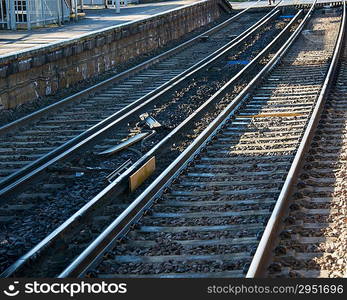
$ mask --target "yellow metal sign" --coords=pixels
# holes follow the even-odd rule
[[[146,162],[143,166],[132,175],[130,176],[129,181],[130,191],[132,192],[138,188],[154,171],[156,167],[155,159],[155,155],[150,160]]]

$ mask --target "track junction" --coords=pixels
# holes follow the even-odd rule
[[[1,149],[0,154],[0,221],[3,243],[1,267],[2,276],[47,277],[162,277],[167,278],[200,277],[323,276],[344,276],[346,259],[344,240],[345,206],[344,171],[345,151],[344,57],[346,2],[337,2],[326,7],[315,2],[296,7],[282,8],[281,2],[260,12],[246,9],[180,45],[91,87],[0,128]],[[140,185],[134,187],[132,179],[150,165],[154,172]]]

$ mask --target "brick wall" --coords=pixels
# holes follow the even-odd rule
[[[205,25],[217,19],[223,13],[219,4],[225,0],[206,0],[147,19],[116,27],[100,32],[91,34],[82,38],[63,42],[4,58],[0,58],[0,101],[7,109],[28,101],[32,101],[41,96],[51,95],[62,89],[67,88],[80,81],[93,77],[106,71],[129,59],[158,48],[201,26]]]

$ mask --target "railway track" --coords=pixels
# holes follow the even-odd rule
[[[238,115],[239,119],[235,121],[235,124],[240,123],[239,125],[249,128],[249,126],[252,127],[254,126],[259,129],[263,128],[264,129],[266,125],[262,120],[257,120],[255,119],[270,118],[274,118],[275,122],[274,123],[274,128],[272,128],[277,141],[281,140],[279,141],[286,140],[285,136],[282,135],[282,131],[280,134],[275,132],[277,131],[276,127],[282,126],[288,124],[292,124],[292,125],[295,130],[296,131],[300,131],[300,128],[304,129],[305,125],[304,115],[309,116],[309,115],[312,110],[312,109],[307,108],[311,105],[312,107],[314,104],[314,99],[315,97],[311,95],[313,94],[318,95],[320,91],[319,84],[319,82],[323,82],[325,77],[324,78],[324,74],[328,68],[329,64],[329,59],[331,58],[331,54],[333,50],[333,46],[334,35],[332,35],[328,38],[324,33],[324,38],[320,37],[319,37],[322,32],[320,32],[320,34],[315,34],[314,32],[322,29],[318,29],[311,24],[314,28],[313,32],[312,32],[308,31],[304,31],[301,36],[304,36],[306,40],[308,40],[310,45],[309,46],[307,45],[307,41],[305,42],[303,42],[301,46],[304,50],[301,51],[304,51],[308,49],[304,47],[311,46],[311,47],[316,46],[317,46],[318,50],[316,49],[313,50],[318,52],[313,54],[309,59],[305,61],[311,63],[310,58],[314,63],[317,59],[318,56],[322,60],[318,60],[318,63],[323,63],[321,68],[317,68],[316,72],[312,71],[313,70],[315,70],[315,66],[313,62],[311,66],[310,64],[311,70],[311,71],[307,70],[306,76],[304,77],[310,77],[311,79],[312,80],[317,81],[318,88],[316,87],[310,88],[312,89],[307,89],[303,94],[307,95],[304,97],[300,97],[299,95],[295,96],[294,102],[290,102],[291,105],[295,105],[297,109],[298,110],[294,112],[295,115],[292,115],[293,113],[287,105],[288,104],[283,102],[287,102],[288,97],[281,100],[280,97],[284,95],[282,94],[287,94],[288,96],[288,91],[289,89],[292,93],[292,89],[289,87],[288,89],[288,82],[285,82],[282,77],[277,74],[276,75],[276,70],[271,75],[269,79],[268,77],[270,83],[276,82],[276,87],[277,85],[277,81],[279,81],[283,80],[284,84],[286,86],[283,90],[280,84],[279,87],[281,87],[282,91],[280,91],[278,95],[275,91],[274,96],[273,104],[272,101],[268,101],[272,103],[261,103],[263,102],[267,102],[263,100],[265,99],[261,99],[261,97],[265,97],[263,91],[257,94],[253,95],[253,99],[256,102],[248,103],[245,107],[241,107],[246,110],[245,111],[246,115],[242,114]],[[80,235],[74,241],[74,243],[71,249],[71,244],[65,242],[67,241],[63,239],[60,239],[57,243],[56,241],[49,243],[46,239],[46,243],[45,245],[48,249],[51,245],[53,247],[47,251],[51,251],[50,255],[58,253],[55,251],[58,250],[56,249],[61,250],[62,257],[65,253],[72,251],[72,255],[78,255],[84,248],[88,246],[90,239],[90,237],[94,235],[100,231],[100,228],[104,227],[106,225],[104,224],[105,214],[108,220],[110,219],[110,215],[107,214],[107,211],[111,212],[111,219],[113,214],[117,215],[121,213],[127,205],[125,203],[121,204],[113,202],[108,206],[104,208],[103,213],[104,214],[97,214],[93,216],[89,216],[88,222],[89,224],[91,219],[92,220],[91,224],[94,224],[94,226],[85,226],[88,228],[83,228],[84,222],[83,218],[79,221],[78,225],[83,225],[79,228],[82,229],[79,231]],[[273,145],[266,145],[270,142],[273,141],[273,137],[271,134],[267,137],[267,133],[261,133],[264,134],[259,141],[261,141],[260,145],[260,147],[258,142],[256,146],[256,147],[253,148],[252,141],[256,137],[251,134],[248,138],[247,136],[247,132],[242,132],[242,130],[238,130],[240,131],[240,135],[244,135],[247,137],[241,142],[242,146],[238,148],[237,143],[236,145],[235,137],[228,138],[222,142],[223,146],[225,146],[225,142],[228,143],[228,142],[235,143],[236,148],[232,151],[234,151],[233,156],[230,161],[232,161],[236,159],[237,155],[241,154],[236,152],[239,151],[243,151],[242,153],[249,150],[254,152],[249,153],[252,155],[247,154],[250,157],[255,153],[260,156],[260,163],[261,168],[264,167],[264,170],[261,170],[259,175],[264,177],[264,178],[260,177],[260,182],[259,184],[263,184],[261,182],[263,179],[265,180],[265,177],[268,171],[269,165],[273,162],[271,157],[269,157],[269,162],[265,157],[265,160],[262,160],[264,155],[261,151],[259,153],[259,150],[266,150],[269,152],[276,152],[277,154],[277,151],[273,151],[274,149],[277,145],[276,142],[271,144],[275,144]],[[39,252],[34,254],[35,250],[34,248],[33,251],[27,256],[22,259],[22,261],[17,261],[17,262],[13,267],[12,269],[8,270],[10,272],[5,272],[5,276],[12,275],[13,275],[16,268],[23,262],[30,264],[33,261],[29,262],[32,258],[35,264],[39,261],[38,265],[43,264],[44,266],[46,261],[47,263],[47,258],[46,256],[47,252],[43,255]],[[278,172],[280,174],[282,174],[282,178],[286,173],[285,172],[286,170],[285,165],[286,167],[286,163],[285,159],[288,158],[290,161],[290,156],[286,151],[291,152],[289,151],[295,152],[295,146],[291,147],[293,148],[292,150],[288,150],[288,148],[282,148],[285,150],[279,150],[279,152],[283,152],[285,154],[281,155],[279,155],[284,157],[279,157],[278,161],[276,160],[279,167]],[[167,207],[175,209],[182,209],[183,211],[179,213],[196,213],[198,214],[200,212],[193,211],[195,210],[197,205],[193,205],[198,204],[198,200],[196,203],[192,204],[184,205],[181,204],[181,208],[179,205],[164,205],[165,211]],[[296,53],[291,50],[290,53],[293,56],[289,56],[283,60],[285,66],[286,64],[288,65],[286,66],[294,64],[293,63],[293,62],[297,62],[304,63],[306,58],[301,55],[300,57],[300,52]],[[65,165],[62,167],[66,169],[62,172],[66,172],[67,169],[71,168],[70,171],[69,169],[70,174],[66,174],[62,176],[64,182],[65,181],[69,180],[73,177],[78,173],[76,169],[71,167],[71,165]],[[58,265],[57,269],[58,271],[60,267],[61,269],[61,262],[62,258],[57,255],[53,255],[55,259],[49,261],[49,268],[55,265]],[[246,209],[246,210],[250,210],[252,213],[252,206],[257,206],[257,202],[256,204],[252,203],[242,202],[246,199],[240,199],[235,202],[239,201],[241,203],[237,203],[234,205],[238,205],[240,204],[241,206],[245,205]],[[326,17],[328,18],[332,18],[328,21],[332,21],[331,23],[336,27],[335,29],[339,26],[338,22],[339,18],[338,16],[331,16],[327,15],[329,16],[323,16],[325,17],[319,16],[322,18]],[[64,184],[55,182],[53,183],[48,183],[48,186],[45,187],[48,189],[59,189],[59,184],[65,187]],[[225,203],[221,205],[221,212],[223,215],[223,208],[227,213],[230,209],[228,208],[230,205],[230,203]],[[233,274],[239,276],[242,272],[240,274],[240,270],[231,270],[230,273],[228,269],[225,274],[229,275],[228,276]],[[268,207],[266,206],[265,210],[272,208],[275,201],[271,202],[268,198],[266,201],[266,205],[270,206]],[[199,190],[199,186],[201,186],[201,183],[199,179],[199,182],[197,182],[193,183],[193,189]],[[198,276],[196,277],[203,276],[207,276],[203,274],[205,273],[200,271],[202,270],[198,270],[196,273],[191,276]],[[212,187],[213,190],[218,190],[218,186],[219,187],[223,187],[223,182],[219,182],[217,181],[216,185],[217,187]],[[299,140],[300,138],[299,134],[296,134],[298,132],[295,132],[295,135],[298,135],[294,137],[290,136],[289,140],[295,140],[295,139]],[[109,258],[113,257],[115,254],[119,254],[116,252],[112,251],[107,254],[107,257]],[[154,245],[150,243],[154,241],[149,241],[146,245],[146,242],[144,248],[150,248]],[[250,242],[251,246],[252,244],[251,254],[254,253],[255,249],[254,245],[258,244],[256,243]],[[213,271],[210,275],[213,276],[213,275],[220,276],[221,272],[218,272],[214,270]],[[244,273],[247,269],[248,265],[247,261],[243,266],[242,270]],[[25,272],[21,274],[27,274],[26,275],[26,276],[30,276],[30,274],[35,274],[33,273],[25,273],[29,270],[34,270],[29,268],[23,271]],[[261,235],[261,230],[255,230],[258,237],[258,239]],[[38,259],[31,257],[27,262],[28,257],[34,255],[32,254],[36,255],[37,254],[38,258]],[[46,197],[46,196],[39,193],[38,193],[37,197],[38,199],[41,197]],[[239,186],[234,189],[238,191],[241,186],[241,184],[239,183],[235,186]],[[37,273],[41,275],[44,274],[42,275],[46,275],[48,274],[44,272],[48,270],[43,270],[40,268],[43,272],[44,273]],[[164,238],[163,243],[159,242],[160,246],[166,244],[166,240]],[[271,211],[270,210],[268,214],[260,214],[261,216],[265,216],[265,217],[271,213]],[[107,172],[111,170],[105,167],[102,171],[106,171]],[[110,186],[105,189],[111,189],[115,187],[111,184]],[[207,207],[211,207],[213,202],[212,200],[210,204],[207,203]],[[329,28],[329,30],[331,30],[337,34],[337,30],[334,30],[333,28]],[[170,218],[174,219],[176,217],[170,216],[166,217],[163,217],[170,219]],[[172,251],[170,249],[171,245],[169,245],[170,243],[167,246],[168,251]],[[295,145],[293,142],[288,142],[289,147],[294,144]],[[205,243],[205,248],[206,248],[210,247],[208,246],[209,242]],[[148,274],[148,272],[141,271],[140,273],[149,275]],[[273,115],[269,116],[269,114],[273,114],[273,112],[274,112],[278,115],[274,116]],[[186,248],[190,248],[189,243],[186,243]],[[96,275],[99,276],[100,274],[99,270],[97,270]],[[301,99],[306,97],[309,98],[304,101],[300,101],[303,100]],[[269,91],[269,85],[265,90],[265,94],[266,94],[266,90]],[[309,79],[305,82],[305,84],[309,84]],[[261,112],[262,116],[258,116],[261,108]],[[235,209],[236,208],[231,206],[231,211]],[[258,163],[254,163],[256,164],[255,168],[258,168]],[[215,224],[217,225],[212,225],[217,227],[221,225],[219,224]],[[233,168],[235,169],[229,168],[232,170],[230,171],[237,170],[237,169]],[[223,205],[225,204],[227,206],[226,210]],[[255,112],[257,112],[257,116],[254,117]],[[319,22],[321,21],[317,21],[318,25],[316,26],[319,27]],[[249,173],[249,170],[245,170],[246,173]],[[226,218],[233,217],[231,213],[231,216],[226,216],[228,217]],[[283,167],[284,172],[282,172],[282,165]],[[245,247],[246,247],[250,246],[249,245],[248,243]],[[287,70],[284,66],[283,70]],[[236,137],[236,141],[240,138]],[[82,164],[81,162],[81,166],[84,166],[83,162]],[[154,247],[158,247],[157,243]],[[224,257],[223,255],[222,253],[220,257]],[[336,12],[335,11],[332,15],[336,14]],[[323,31],[326,30],[323,26]],[[286,120],[282,123],[283,119],[285,119]],[[284,135],[287,134],[289,135],[289,133],[284,133]],[[178,202],[182,202],[184,201],[179,200]],[[175,211],[171,214],[175,214],[176,212]],[[192,220],[194,220],[194,217],[191,217]],[[223,179],[224,183],[224,187],[225,185],[225,181]],[[183,210],[188,209],[187,212]],[[223,243],[221,243],[222,248],[223,247]],[[226,252],[229,253],[228,250],[227,248]],[[125,262],[123,262],[123,264],[128,264]],[[94,272],[89,273],[93,275]],[[251,167],[253,167],[251,168],[255,167],[253,166],[254,162]],[[66,275],[66,272],[63,273],[63,277],[65,273]],[[288,74],[290,74],[290,71],[288,71]],[[294,95],[295,95],[299,93],[294,93]],[[234,166],[238,167],[238,164]],[[266,172],[263,175],[262,172]],[[212,194],[216,194],[214,191]],[[44,210],[42,214],[45,214]],[[186,234],[186,231],[182,233]],[[203,261],[206,258],[202,258]],[[164,273],[168,273],[166,270]],[[181,274],[181,271],[177,272]],[[113,274],[112,276],[118,276]],[[236,245],[236,239],[235,242],[235,247]],[[71,174],[71,170],[72,172],[73,176]],[[254,228],[252,227],[251,229],[256,229]],[[324,49],[322,51],[321,47],[322,48]],[[270,95],[268,94],[267,94],[268,97]],[[225,256],[226,259],[228,257],[226,256]],[[254,98],[255,96],[256,98],[255,100]],[[279,118],[279,120],[277,119],[275,118]],[[252,121],[256,120],[256,122]],[[270,147],[272,146],[276,146],[274,147]],[[273,155],[269,155],[267,156],[271,156]],[[254,159],[254,155],[252,158]],[[217,166],[218,168],[218,164],[217,162]],[[57,171],[56,169],[53,171]],[[160,207],[160,203],[158,206]],[[206,225],[207,227],[210,225]],[[249,260],[249,256],[247,259]],[[157,276],[161,276],[163,275],[159,275]],[[172,275],[168,275],[169,277]],[[244,121],[243,126],[242,124]],[[206,185],[205,183],[202,184]],[[188,211],[192,210],[191,212]],[[152,216],[150,217],[153,217],[153,213]],[[315,18],[317,18],[316,15]],[[212,70],[211,70],[209,71],[214,71]],[[296,114],[298,114],[300,115],[296,115]],[[299,126],[303,125],[302,126],[302,127]],[[116,158],[119,159],[119,157]],[[287,163],[288,167],[290,164],[288,165]],[[61,171],[62,170],[58,170],[59,171]],[[265,187],[268,188],[268,186]],[[243,192],[239,193],[242,194],[242,193]],[[254,193],[257,194],[257,193],[258,192]],[[190,197],[189,194],[188,197]],[[150,212],[147,213],[150,214]],[[218,217],[214,218],[217,219],[217,218]],[[79,230],[75,231],[78,232],[78,231]],[[204,247],[203,244],[202,247]],[[39,256],[42,255],[42,257]],[[329,47],[330,44],[330,49]],[[311,48],[310,51],[312,50]],[[317,74],[320,73],[319,75]],[[287,112],[290,111],[289,113]],[[297,143],[298,145],[298,140]],[[246,161],[247,163],[247,158]],[[50,236],[48,239],[49,240]],[[17,272],[16,275],[18,274]],[[54,169],[54,165],[53,168]]]
[[[247,14],[248,8],[222,23],[193,39],[152,59],[81,92],[56,103],[30,115],[6,125],[0,128],[0,189],[5,189],[15,182],[21,182],[26,175],[80,142],[124,115],[167,87],[196,68],[200,64],[208,60],[210,55],[219,49],[221,51],[226,47],[241,38],[245,33],[244,27],[249,28],[263,17],[266,13]]]
[[[242,277],[253,267],[254,258],[259,252],[259,240],[263,241],[269,219],[285,186],[287,175],[291,170],[303,138],[325,90],[337,55],[345,22],[345,3],[343,7],[343,14],[338,10],[313,11],[315,2],[301,24],[280,50],[260,73],[255,78],[174,162],[116,219],[75,260],[59,277],[75,276],[110,277]]]
[[[130,155],[138,156],[142,145],[138,145],[130,151],[106,159],[95,154],[110,146],[110,142],[114,143],[118,138],[114,136],[110,139],[104,137],[89,148],[76,153],[74,159],[58,161],[46,168],[43,178],[37,180],[23,188],[24,192],[10,193],[6,200],[5,204],[1,206],[3,215],[0,219],[6,227],[2,234],[9,241],[3,245],[8,248],[3,252],[5,260],[1,266],[6,266],[34,246],[39,244],[16,262],[11,268],[6,271],[5,275],[11,274],[23,263],[29,263],[28,269],[35,267],[36,276],[54,276],[64,264],[64,259],[71,259],[84,249],[86,243],[99,233],[106,224],[123,211],[127,202],[123,201],[113,202],[104,200],[108,197],[97,195],[93,200],[91,196],[101,191],[107,182],[105,178],[107,174],[114,170],[121,162],[128,160]],[[208,101],[209,95],[214,93],[225,80],[212,70],[219,72],[218,65],[225,66],[224,55],[237,59],[241,55],[245,58],[250,59],[258,54],[289,21],[283,21],[278,11],[274,10],[238,43],[242,46],[234,50],[234,46],[218,59],[216,64],[206,64],[212,75],[207,80],[204,76],[188,78],[192,83],[192,90],[183,87],[183,91],[189,91],[188,96],[181,95],[180,106],[176,106],[178,99],[175,91],[172,100],[164,96],[166,103],[157,107],[164,119],[168,103],[172,103],[174,110],[171,115],[179,112],[191,117],[189,122],[183,122],[186,128],[200,115],[190,116],[196,108],[200,109],[202,115],[208,113],[210,108],[217,109],[211,105],[219,102]],[[225,77],[241,78],[244,85],[246,70],[243,65],[235,65],[226,69]],[[160,133],[153,141],[162,144],[164,137],[172,135],[171,130],[178,132],[178,125],[182,121],[178,119],[169,125],[167,130]],[[123,137],[139,129],[136,124],[139,120],[136,114],[134,127],[129,125],[124,128],[120,127],[112,130],[112,135],[121,133]],[[200,90],[194,89],[199,82],[209,82],[213,88],[210,92],[206,87]],[[49,259],[59,248],[64,257],[57,259]],[[65,222],[67,216],[71,215],[84,203],[88,203]],[[164,167],[172,161],[161,160],[160,164]],[[31,258],[42,255],[42,259],[37,259],[33,265]],[[222,102],[217,110],[222,110],[227,104]],[[205,93],[198,101],[195,95]],[[253,65],[261,66],[259,58]],[[81,218],[87,212],[93,215],[87,217]],[[96,202],[98,202],[98,211],[94,212]],[[172,153],[170,159],[174,159],[176,153]],[[49,247],[49,253],[42,254]],[[142,159],[137,165],[144,164]],[[218,83],[212,84],[212,79]],[[248,49],[248,54],[243,51]],[[239,70],[243,70],[236,75]]]
[[[346,256],[347,220],[346,193],[347,189],[346,170],[347,150],[346,146],[347,112],[346,87],[347,81],[347,52],[344,48],[335,82],[327,98],[324,110],[299,175],[299,180],[290,199],[290,211],[283,229],[270,266],[268,277],[307,277],[311,278],[324,277],[345,277],[347,260]]]

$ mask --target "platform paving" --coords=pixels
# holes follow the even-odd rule
[[[56,26],[52,27],[39,28],[28,31],[24,30],[13,31],[9,30],[0,30],[0,57],[6,55],[31,48],[43,46],[57,42],[79,37],[89,33],[110,27],[144,19],[174,9],[197,2],[200,0],[180,0],[176,1],[169,1],[145,4],[131,5],[127,7],[122,7],[119,15],[114,9],[95,9],[85,10],[86,17],[76,22],[70,22],[60,27]]]

